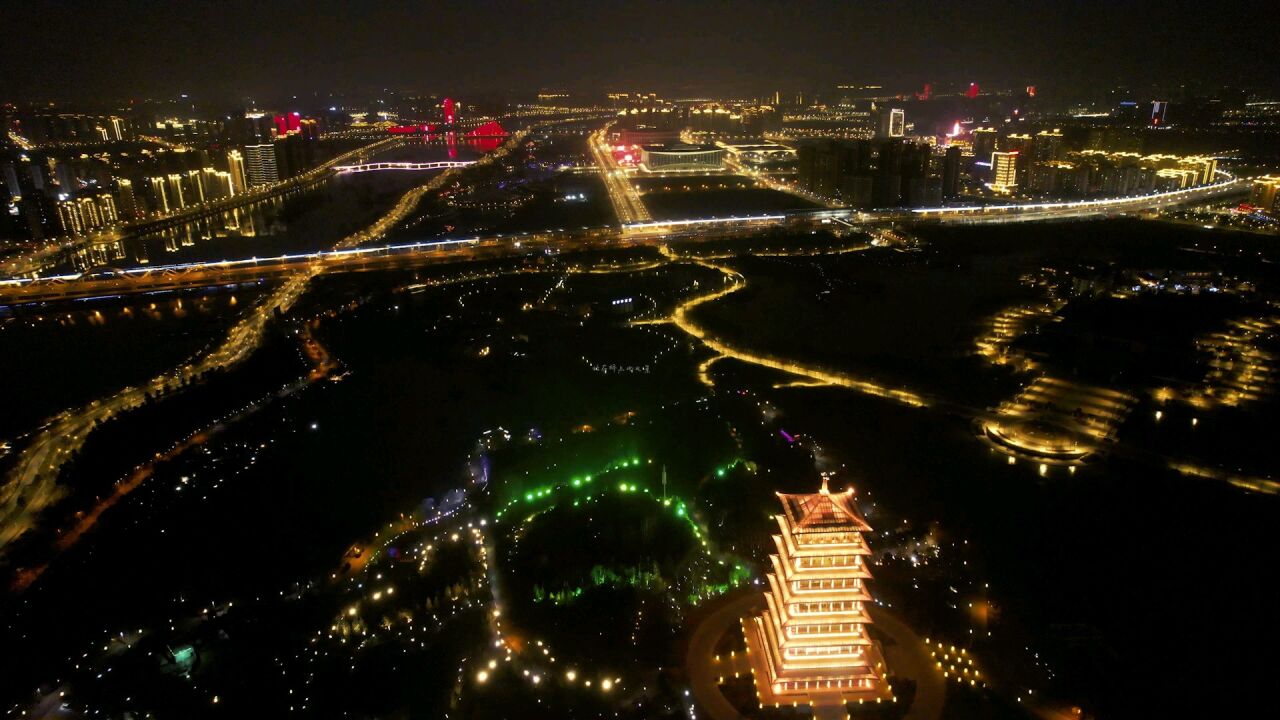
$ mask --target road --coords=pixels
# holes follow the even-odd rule
[[[338,245],[334,250],[279,256],[119,269],[109,276],[76,274],[35,279],[19,278],[0,280],[0,305],[117,295],[222,285],[281,276],[302,268],[324,271],[369,270],[527,254],[539,250],[565,251],[662,244],[672,239],[717,238],[785,227],[808,231],[834,222],[871,228],[898,223],[994,224],[1104,216],[1203,200],[1212,197],[1239,192],[1245,187],[1239,180],[1229,180],[1215,185],[1156,195],[1091,201],[956,208],[865,211],[846,209],[801,210],[767,215],[700,218],[680,220],[635,222],[618,227],[398,244],[373,247],[368,244],[385,234],[402,216],[389,217]],[[402,199],[402,209],[411,208],[428,192],[440,186],[429,183]],[[614,204],[627,204],[625,197]]]
[[[382,139],[341,154],[306,172],[278,183],[221,200],[196,205],[159,217],[151,217],[120,224],[104,231],[84,236],[62,237],[0,262],[0,273],[9,277],[31,275],[49,266],[70,251],[119,239],[124,233],[136,233],[179,224],[247,205],[324,180],[335,172],[337,167],[354,159],[358,161],[371,153],[383,151],[406,141],[401,136]]]
[[[651,222],[652,218],[635,188],[630,181],[625,170],[619,166],[607,141],[606,135],[611,124],[592,134],[589,139],[589,146],[602,178],[618,219],[624,229],[633,224]]]
[[[233,326],[222,343],[208,353],[193,359],[138,386],[130,386],[79,408],[64,411],[47,422],[19,455],[0,489],[0,554],[13,541],[32,528],[42,511],[64,496],[68,491],[58,483],[61,467],[79,451],[94,428],[122,413],[188,385],[211,372],[231,367],[250,355],[260,344],[273,317],[286,312],[308,288],[312,279],[325,269],[318,265],[303,265],[284,275],[282,282]],[[390,210],[369,227],[348,236],[337,243],[335,250],[349,249],[381,237],[410,213],[424,195],[449,182],[459,169],[449,169],[403,195]],[[524,138],[535,125],[512,136],[505,144],[475,163],[484,165],[504,156]]]

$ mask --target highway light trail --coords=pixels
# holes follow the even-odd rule
[[[269,321],[276,311],[286,312],[303,293],[316,271],[307,269],[287,280],[229,331],[225,340],[210,353],[153,378],[142,385],[127,387],[106,398],[93,401],[80,409],[64,411],[43,428],[21,454],[0,491],[0,553],[11,542],[33,527],[37,514],[66,495],[66,490],[57,483],[62,466],[78,453],[95,427],[121,414],[190,384],[210,372],[226,368],[248,357],[262,341]]]
[[[383,138],[369,144],[345,152],[308,171],[286,180],[210,203],[203,202],[174,212],[148,217],[110,227],[106,235],[94,234],[77,237],[64,237],[44,244],[22,254],[6,259],[0,267],[6,275],[15,276],[38,273],[67,252],[109,239],[118,239],[123,232],[136,231],[142,226],[161,221],[168,223],[197,218],[218,211],[225,211],[259,202],[287,190],[302,187],[326,179],[336,167],[353,159],[360,160],[369,154],[386,150],[403,143],[405,138]]]
[[[212,351],[137,386],[126,387],[103,399],[95,400],[80,408],[61,412],[42,428],[18,457],[0,491],[0,554],[16,539],[32,528],[41,512],[66,495],[67,490],[58,484],[61,468],[80,451],[93,429],[123,413],[184,387],[214,371],[229,368],[251,355],[260,344],[273,316],[287,312],[306,291],[312,279],[323,271],[323,266],[312,265],[299,268],[230,329],[224,341]],[[371,226],[344,238],[335,245],[335,251],[351,250],[365,242],[379,238],[410,214],[424,195],[443,186],[460,169],[452,168],[404,194],[391,209]],[[474,164],[483,165],[503,156],[523,140],[532,127],[512,136],[504,145]]]
[[[619,221],[625,228],[636,223],[645,223],[653,220],[638,193],[627,177],[625,171],[617,164],[605,139],[609,125],[592,135],[589,139],[589,145],[595,161],[599,169]]]

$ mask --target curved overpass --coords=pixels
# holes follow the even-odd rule
[[[275,276],[303,266],[318,265],[324,270],[364,270],[436,262],[458,262],[477,258],[526,254],[537,248],[553,248],[561,251],[662,243],[674,238],[709,238],[763,231],[782,226],[810,227],[838,220],[858,224],[925,222],[972,224],[1041,221],[1101,216],[1200,201],[1237,192],[1246,187],[1240,179],[1231,178],[1215,184],[1183,190],[1132,197],[1067,202],[866,211],[851,209],[815,209],[760,215],[635,222],[613,229],[501,236],[360,247],[350,249],[267,257],[117,269],[102,273],[81,273],[35,279],[19,278],[0,280],[0,306],[229,284]],[[439,163],[375,163],[352,166],[380,169],[440,169],[470,164],[464,160]]]

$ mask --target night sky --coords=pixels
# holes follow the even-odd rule
[[[538,88],[648,90],[672,94],[790,92],[823,88],[835,82],[874,83],[905,90],[923,83],[977,82],[993,87],[1029,84],[1070,92],[1127,83],[1275,86],[1277,61],[1274,2],[997,2],[686,2],[454,2],[241,0],[166,2],[3,0],[0,4],[0,101],[158,97],[180,93],[221,98],[383,87],[432,92],[533,90]]]

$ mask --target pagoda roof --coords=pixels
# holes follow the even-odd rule
[[[854,503],[854,490],[850,488],[838,493],[831,493],[828,487],[828,480],[824,476],[820,492],[799,494],[777,493],[792,531],[797,533],[812,532],[827,532],[840,530],[871,531],[870,527],[863,518]]]

